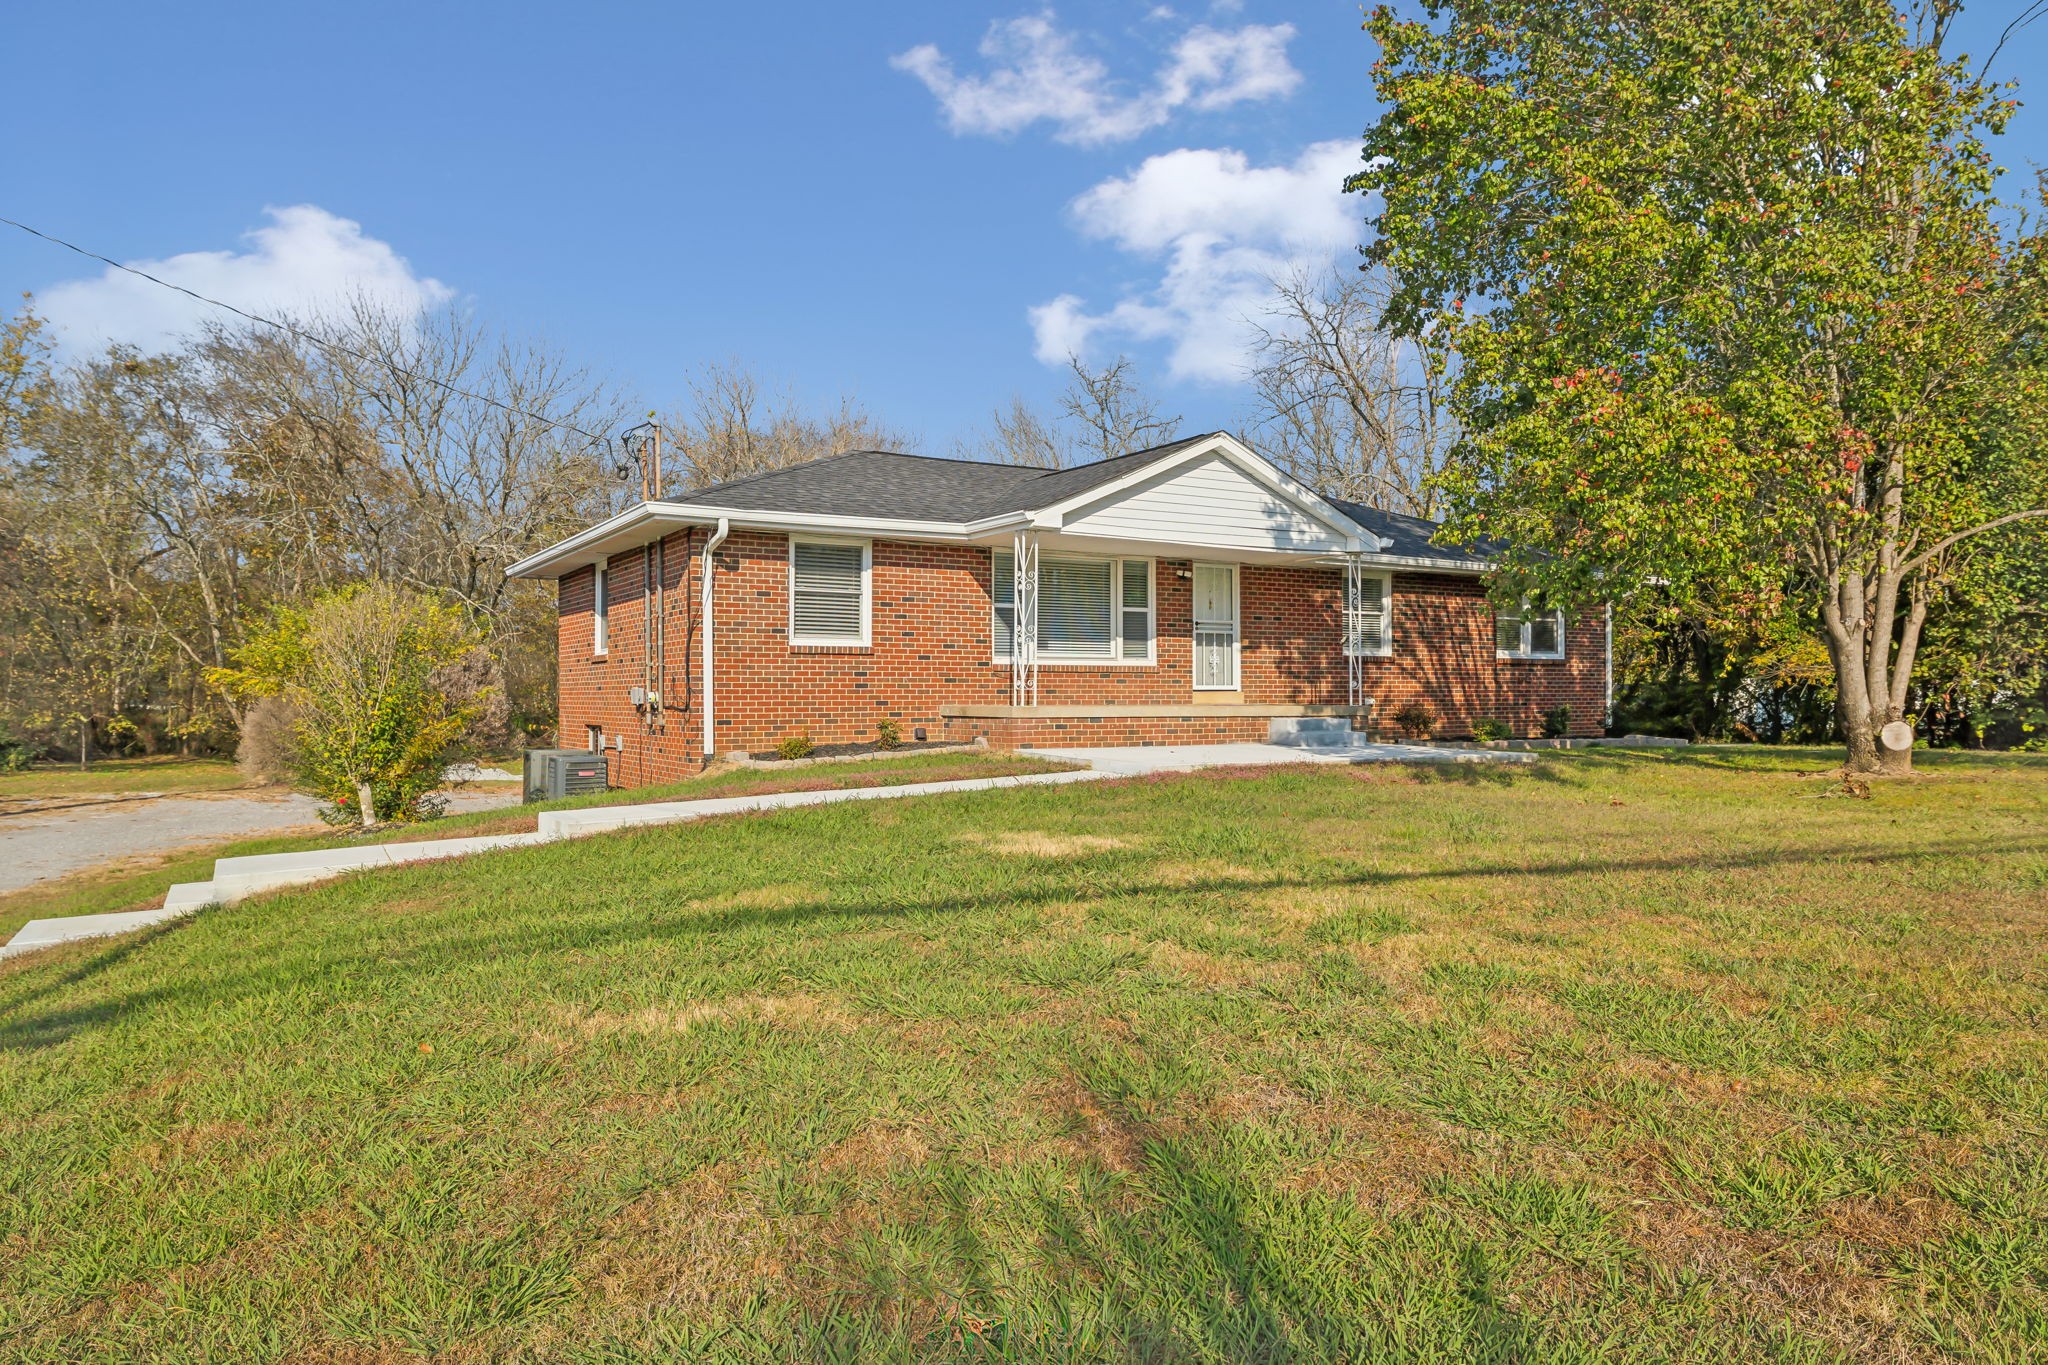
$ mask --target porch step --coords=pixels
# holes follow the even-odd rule
[[[1348,717],[1305,716],[1276,718],[1269,721],[1268,742],[1275,745],[1304,748],[1349,748],[1366,741],[1366,736],[1354,730]]]

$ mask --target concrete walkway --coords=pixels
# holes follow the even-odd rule
[[[209,882],[173,885],[159,910],[39,920],[26,924],[0,952],[1,959],[62,942],[130,932],[214,904],[226,904],[263,891],[323,880],[361,869],[451,858],[642,826],[674,824],[726,815],[862,801],[1086,782],[1110,777],[1288,763],[1527,763],[1536,760],[1532,753],[1492,750],[1453,750],[1424,746],[1359,743],[1335,750],[1251,743],[1243,744],[1034,750],[1034,756],[1087,765],[1073,771],[874,787],[779,793],[688,801],[605,806],[541,812],[536,832],[400,843],[346,845],[327,849],[219,859]]]
[[[1496,750],[1457,750],[1417,745],[1360,743],[1346,747],[1325,749],[1258,743],[1100,748],[1036,749],[1029,751],[1037,756],[1087,765],[1095,771],[1121,776],[1187,771],[1205,768],[1311,763],[1322,764],[1421,763],[1527,763],[1535,761],[1534,753]]]
[[[229,903],[260,892],[328,879],[355,870],[451,858],[640,826],[680,823],[725,815],[860,801],[1094,781],[1113,775],[1106,771],[1083,770],[877,787],[777,793],[726,798],[541,812],[536,832],[400,843],[350,845],[325,849],[218,859],[212,881],[174,885],[159,909],[104,915],[67,917],[30,921],[0,951],[1,959],[60,943],[120,934],[170,920],[206,906]]]

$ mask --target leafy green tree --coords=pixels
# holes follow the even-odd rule
[[[2002,226],[1985,138],[2003,129],[2015,102],[1942,48],[1955,4],[1921,0],[1903,16],[1883,0],[1816,0],[1790,7],[1740,0],[1431,0],[1420,19],[1378,9],[1366,24],[1383,49],[1372,75],[1385,112],[1364,139],[1366,166],[1350,187],[1376,196],[1372,255],[1398,273],[1389,322],[1434,341],[1457,372],[1454,402],[1465,433],[1445,475],[1449,535],[1505,542],[1504,594],[1536,588],[1582,603],[1654,587],[1677,602],[1708,598],[1766,619],[1814,618],[1829,658],[1851,770],[1907,767],[1910,751],[1880,751],[1884,724],[1907,716],[1921,630],[1938,599],[1979,557],[2048,514],[2048,464],[1980,434],[1994,405],[2038,425],[2042,296],[2038,242]]]
[[[492,698],[465,680],[468,664],[486,643],[459,610],[424,594],[378,581],[351,586],[315,599],[305,606],[277,605],[235,652],[235,668],[214,670],[209,681],[240,700],[280,697],[294,709],[298,767],[308,786],[331,803],[330,820],[371,828],[386,820],[409,820],[439,813],[434,793],[443,769]]]

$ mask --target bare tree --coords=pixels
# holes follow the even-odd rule
[[[1069,356],[1069,381],[1058,401],[1058,414],[1050,419],[1029,405],[1021,395],[1013,397],[1007,410],[994,411],[990,429],[957,443],[960,456],[1007,464],[1056,468],[1125,454],[1173,439],[1181,419],[1177,416],[1160,417],[1156,403],[1140,387],[1130,359],[1122,356],[1100,369],[1091,369],[1078,356]]]
[[[1155,402],[1143,391],[1129,359],[1121,355],[1101,369],[1091,369],[1077,356],[1068,357],[1071,376],[1060,403],[1064,416],[1073,425],[1076,443],[1089,459],[1107,459],[1173,440],[1182,419],[1177,415],[1161,417]]]
[[[1015,395],[1007,411],[999,408],[993,412],[990,432],[959,442],[958,450],[964,458],[981,459],[995,463],[1056,469],[1075,463],[1074,444],[1070,434],[1032,408],[1021,395]]]
[[[690,404],[664,422],[687,485],[697,488],[856,449],[898,450],[916,444],[909,434],[882,421],[851,396],[841,398],[835,409],[821,413],[804,410],[787,389],[769,389],[753,371],[735,360],[705,365],[689,380]]]
[[[1257,328],[1251,377],[1256,397],[1255,437],[1266,453],[1322,493],[1391,511],[1432,518],[1439,508],[1432,481],[1456,433],[1446,406],[1444,375],[1422,348],[1385,330],[1379,323],[1393,284],[1384,270],[1300,272],[1275,282],[1270,322]]]

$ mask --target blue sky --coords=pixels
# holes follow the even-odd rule
[[[255,307],[279,306],[354,279],[402,301],[451,296],[512,331],[545,339],[652,405],[671,406],[700,363],[734,357],[820,403],[848,391],[943,454],[1015,393],[1041,401],[1060,388],[1059,354],[1133,355],[1147,381],[1193,430],[1238,425],[1246,396],[1234,377],[1260,274],[1276,265],[1342,258],[1358,240],[1361,206],[1334,191],[1374,110],[1366,71],[1374,54],[1352,4],[843,5],[434,5],[17,5],[7,21],[14,125],[0,153],[0,211],[128,262],[170,261],[182,280]],[[98,267],[9,230],[0,233],[0,289],[35,292],[74,336],[159,337],[188,318],[174,298],[100,280]],[[2024,109],[1999,153],[2010,167],[2048,161],[2048,98]],[[2022,32],[1998,62],[2006,76],[2048,72],[2048,21]],[[1982,3],[1966,14],[1960,47],[1982,52],[2016,6]]]

